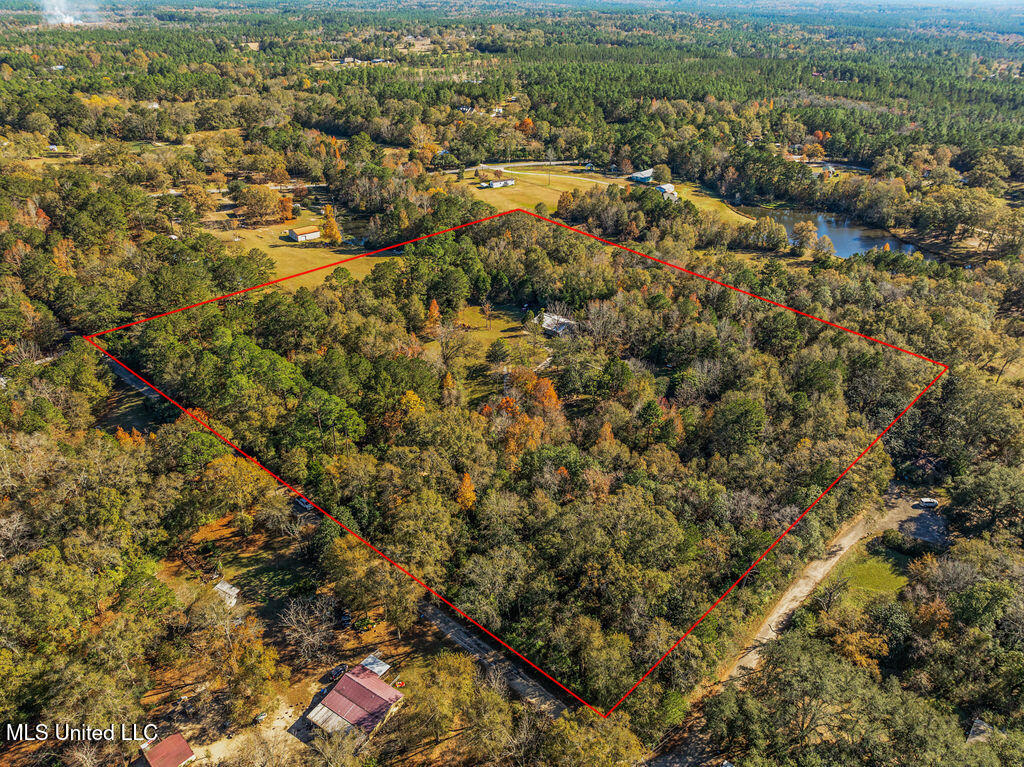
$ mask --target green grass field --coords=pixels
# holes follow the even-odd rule
[[[908,581],[905,570],[910,558],[905,555],[888,549],[878,553],[871,553],[861,544],[852,553],[848,559],[837,568],[834,578],[849,578],[850,591],[847,598],[857,604],[863,604],[879,594],[896,594]]]
[[[477,197],[501,210],[520,208],[532,210],[542,201],[552,210],[557,206],[558,199],[563,192],[587,188],[594,185],[605,186],[609,185],[630,186],[625,178],[585,172],[576,166],[552,166],[549,171],[548,166],[524,166],[509,169],[505,172],[516,180],[515,186],[496,189],[479,189],[477,178],[467,178],[466,183]],[[715,211],[730,223],[743,223],[750,220],[731,208],[720,199],[710,194],[695,183],[675,182],[675,188],[681,199],[689,199],[698,209]]]
[[[500,389],[500,380],[485,359],[486,350],[499,338],[507,340],[510,348],[510,365],[521,365],[535,369],[548,355],[541,341],[523,331],[520,313],[513,307],[497,307],[492,310],[490,328],[480,306],[468,306],[458,314],[457,322],[467,327],[469,346],[466,355],[468,366],[466,385],[468,397],[472,404],[485,400]],[[424,355],[435,359],[439,354],[438,344],[432,340],[424,344]]]
[[[580,172],[571,166],[555,166],[551,168],[550,181],[547,167],[541,166],[509,169],[507,175],[516,179],[515,186],[496,189],[478,189],[479,181],[475,178],[467,178],[466,182],[477,197],[501,210],[520,208],[532,210],[542,201],[553,211],[556,207],[560,196],[563,192],[587,188],[594,185],[604,186],[609,184],[628,185],[625,181],[605,177],[598,174]]]
[[[229,245],[237,246],[245,250],[257,248],[271,256],[276,265],[276,276],[281,277],[302,272],[361,254],[365,249],[355,246],[345,245],[334,247],[319,242],[303,245],[284,239],[288,229],[318,224],[321,218],[304,209],[302,214],[292,221],[253,229],[221,230],[209,230],[219,239]],[[321,283],[334,269],[323,269],[282,283],[282,287],[292,290],[302,287],[314,288]],[[390,258],[386,256],[360,258],[343,265],[355,279],[361,279],[369,274],[374,265]]]

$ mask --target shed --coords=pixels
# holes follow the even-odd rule
[[[287,236],[294,241],[302,242],[320,239],[321,234],[318,226],[313,225],[309,226],[289,229]]]
[[[404,695],[381,680],[375,672],[363,665],[358,665],[344,674],[323,699],[306,717],[326,733],[343,732],[355,727],[368,736],[372,735],[387,719],[400,704]]]
[[[153,745],[143,753],[144,762],[151,767],[180,767],[195,760],[196,756],[187,742],[180,733],[176,733]]]
[[[577,324],[576,322],[566,317],[544,311],[533,320],[541,324],[544,334],[550,337],[564,337],[573,332]]]
[[[381,677],[392,667],[374,654],[372,654],[362,661],[360,665],[369,669],[375,673],[378,677]]]
[[[652,167],[644,170],[636,172],[629,176],[630,181],[641,183],[648,183],[652,180],[654,171]]]
[[[237,605],[240,591],[238,588],[232,585],[225,580],[221,580],[214,586],[214,590],[222,597],[227,607],[232,608]]]

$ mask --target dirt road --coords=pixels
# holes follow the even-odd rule
[[[862,516],[855,519],[832,540],[824,558],[810,562],[785,592],[763,621],[750,644],[720,678],[725,680],[757,667],[760,647],[766,642],[775,638],[797,609],[827,577],[846,553],[861,540],[876,535],[888,529],[898,529],[913,537],[939,544],[945,537],[945,527],[941,516],[925,509],[915,508],[917,499],[909,489],[893,487],[885,495],[885,514],[880,518],[869,520]]]
[[[425,602],[422,606],[420,612],[421,617],[436,627],[444,636],[464,649],[485,667],[492,669],[499,674],[516,694],[542,712],[554,718],[561,714],[567,708],[564,704],[528,675],[505,657],[503,653],[481,638],[477,632],[472,631],[438,607]]]
[[[850,522],[831,542],[824,557],[808,563],[797,579],[792,582],[759,626],[750,643],[732,663],[719,676],[720,681],[739,676],[756,668],[762,646],[778,636],[795,611],[828,576],[846,553],[862,540],[877,535],[887,529],[897,529],[910,536],[933,543],[945,542],[945,524],[943,518],[935,512],[916,507],[916,489],[893,485],[885,495],[885,512],[881,517],[869,520],[862,515]],[[698,715],[689,723],[687,732],[676,739],[677,745],[667,752],[654,757],[646,763],[651,767],[695,767],[709,763],[702,731],[702,721]]]

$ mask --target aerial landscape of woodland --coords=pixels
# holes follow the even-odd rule
[[[578,3],[152,2],[85,4],[0,1],[0,765],[182,767],[698,766],[785,767],[1024,764],[1024,8],[1018,6]]]

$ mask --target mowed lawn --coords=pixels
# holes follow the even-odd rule
[[[628,185],[625,181],[597,174],[580,172],[571,166],[552,166],[550,176],[545,166],[515,168],[507,170],[504,175],[516,179],[516,185],[497,189],[479,189],[480,180],[473,178],[467,178],[466,182],[478,198],[501,210],[507,210],[519,208],[533,210],[539,202],[544,202],[552,211],[557,207],[558,199],[563,192],[584,189],[594,185],[606,186],[610,184]]]
[[[485,356],[488,348],[498,339],[505,339],[509,346],[510,356],[507,365],[535,368],[550,355],[543,345],[544,338],[524,332],[521,314],[515,306],[496,307],[492,310],[490,328],[480,306],[469,306],[460,311],[455,321],[466,329],[468,345],[465,355],[468,366],[465,384],[469,402],[474,405],[484,401],[501,390],[501,368],[495,368],[486,361]],[[438,359],[440,354],[439,346],[436,341],[430,340],[423,344],[424,356],[430,359]]]
[[[535,343],[533,337],[524,332],[520,313],[512,307],[495,307],[491,313],[490,328],[487,319],[479,306],[468,306],[460,311],[455,321],[466,329],[471,348],[467,358],[481,363],[488,348],[498,339],[505,339],[509,344],[512,355],[511,364],[536,365],[546,357],[546,352]],[[429,355],[437,355],[439,346],[432,340],[424,343],[424,351]]]
[[[907,584],[906,567],[910,557],[887,548],[871,554],[862,543],[854,551],[848,560],[842,563],[832,578],[849,578],[849,593],[848,598],[856,604],[863,605],[879,594],[896,594]]]
[[[305,209],[298,218],[287,222],[252,229],[242,228],[234,230],[209,230],[220,240],[230,245],[238,246],[245,250],[256,248],[268,254],[276,264],[275,275],[279,277],[297,274],[361,254],[366,250],[360,246],[346,244],[336,247],[317,241],[306,244],[295,243],[285,237],[289,229],[320,224],[320,218]],[[302,287],[312,288],[322,283],[327,276],[333,272],[333,268],[326,268],[282,282],[284,288],[293,290]],[[357,259],[342,265],[358,280],[369,274],[375,264],[388,260],[390,256],[374,256]]]
[[[532,210],[542,201],[552,210],[556,208],[559,197],[563,192],[586,188],[596,185],[602,186],[615,185],[626,187],[631,183],[624,177],[606,176],[598,173],[586,172],[577,166],[551,166],[550,173],[547,166],[525,166],[507,169],[503,174],[516,180],[515,186],[493,189],[480,189],[478,179],[468,178],[466,182],[477,197],[501,210],[520,208]],[[718,213],[729,223],[738,224],[749,222],[749,218],[731,208],[723,200],[709,193],[697,184],[689,182],[673,182],[680,199],[688,199],[700,210],[711,210]]]

